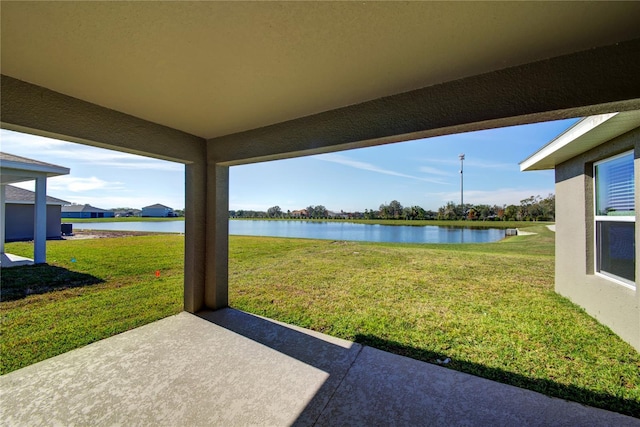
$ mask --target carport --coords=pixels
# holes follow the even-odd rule
[[[46,263],[46,229],[47,225],[46,214],[46,198],[47,178],[69,174],[70,170],[67,168],[5,153],[0,153],[0,253],[1,259],[0,264],[3,268],[20,265]],[[33,260],[11,254],[5,253],[5,247],[6,217],[5,212],[6,202],[5,193],[6,185],[21,182],[35,180],[34,234],[34,256]]]

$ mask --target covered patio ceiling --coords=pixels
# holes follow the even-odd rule
[[[228,168],[232,165],[347,149],[502,126],[640,109],[640,2],[108,2],[17,2],[1,2],[1,124],[4,128],[186,163],[185,309],[189,311],[227,306],[228,206]]]
[[[635,2],[296,2],[2,2],[2,74],[205,139],[210,139],[292,120],[405,92],[613,44],[639,37],[640,4]]]

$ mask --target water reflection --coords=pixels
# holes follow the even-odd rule
[[[497,241],[505,237],[505,231],[501,229],[480,229],[452,227],[428,226],[397,226],[362,224],[343,222],[278,221],[252,220],[230,220],[229,225],[229,233],[233,235],[245,235],[321,239],[378,242],[413,243],[483,243]],[[167,221],[165,222],[122,222],[82,223],[74,224],[74,229],[112,230],[184,233],[184,221]]]

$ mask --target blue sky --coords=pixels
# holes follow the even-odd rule
[[[516,204],[525,197],[536,195],[546,196],[554,191],[554,171],[520,172],[517,164],[575,123],[575,119],[437,137],[362,149],[285,160],[230,167],[230,209],[265,210],[274,205],[280,206],[283,211],[301,209],[310,205],[324,205],[328,210],[361,211],[378,208],[381,204],[397,200],[404,206],[417,205],[434,210],[450,201],[460,202],[460,154],[465,153],[464,176],[465,203],[482,204]],[[48,194],[74,203],[89,204],[100,208],[129,207],[135,208],[160,203],[181,210],[184,206],[184,167],[180,164],[3,130],[0,134],[1,151],[71,168],[70,175],[53,178],[48,181]],[[33,189],[33,183],[27,183],[24,188]]]

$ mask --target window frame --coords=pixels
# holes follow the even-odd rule
[[[621,277],[609,272],[600,271],[600,262],[599,257],[600,253],[599,246],[600,241],[599,228],[599,222],[634,223],[634,264],[635,262],[635,225],[636,221],[635,206],[634,202],[634,215],[598,215],[598,187],[596,170],[597,166],[626,156],[631,155],[633,164],[634,192],[634,201],[635,199],[635,163],[634,150],[632,149],[603,159],[593,163],[593,210],[594,216],[593,225],[594,237],[593,241],[594,245],[594,274],[635,291],[637,289],[636,278],[632,281]]]

